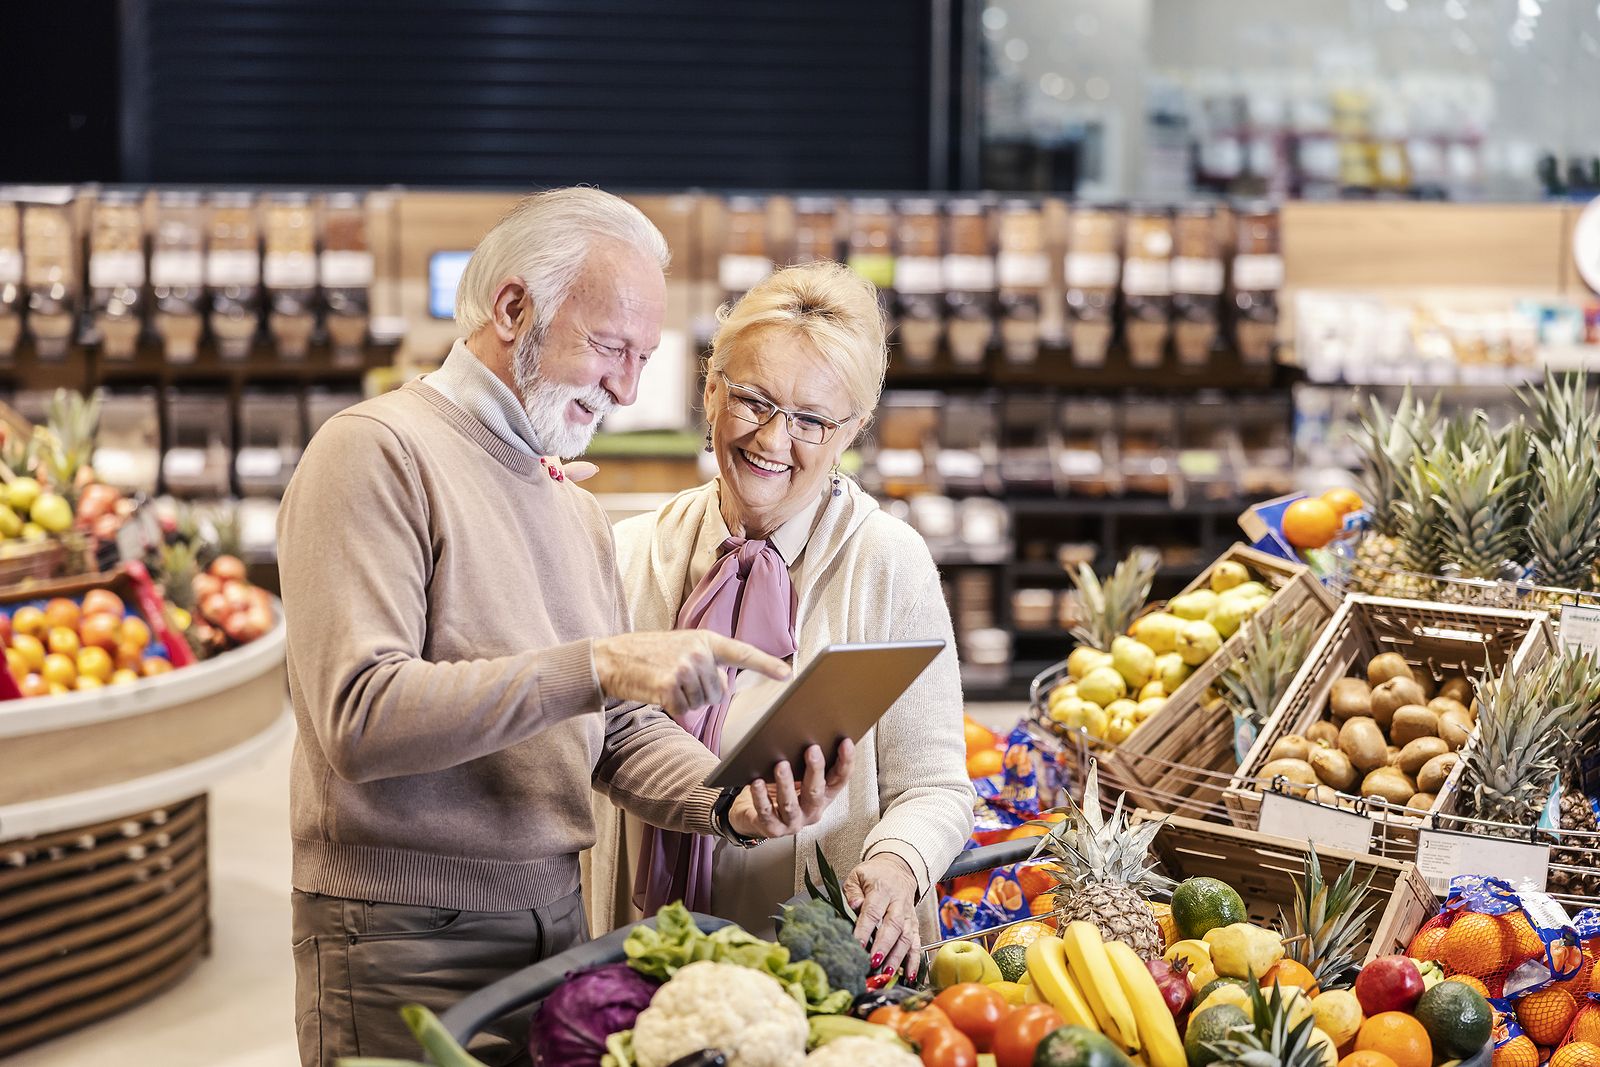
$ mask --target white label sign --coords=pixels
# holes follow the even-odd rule
[[[1117,286],[1120,270],[1120,261],[1117,255],[1110,253],[1077,253],[1066,253],[1064,261],[1065,280],[1069,286],[1077,288],[1111,288]]]
[[[998,260],[999,285],[1004,288],[1035,289],[1042,288],[1049,283],[1050,262],[1049,257],[1042,253],[1000,253]]]
[[[89,281],[92,288],[136,287],[143,284],[145,276],[145,265],[143,253],[139,251],[98,251],[91,254],[89,262]]]
[[[937,294],[943,292],[943,272],[940,258],[932,256],[902,256],[897,259],[894,279],[896,291],[904,295],[916,295]]]
[[[1233,266],[1234,286],[1235,290],[1252,291],[1276,290],[1282,287],[1284,280],[1284,266],[1281,256],[1261,254],[1242,254],[1235,257]]]
[[[269,252],[264,258],[262,278],[265,284],[272,288],[308,288],[316,285],[316,259],[309,254],[298,252]]]
[[[203,254],[197,250],[183,250],[168,249],[155,251],[151,256],[150,273],[152,285],[175,288],[184,287],[199,287],[204,284],[205,263]]]
[[[960,292],[977,292],[994,290],[996,282],[996,271],[994,258],[986,256],[948,254],[944,258],[943,274],[946,290]]]
[[[1171,274],[1173,291],[1183,293],[1214,295],[1222,292],[1225,274],[1223,262],[1219,259],[1210,259],[1187,257],[1177,257],[1172,260]]]
[[[877,454],[876,464],[879,474],[887,478],[912,478],[919,477],[923,474],[925,467],[922,453],[916,450],[904,449],[883,449]]]
[[[747,291],[765,279],[773,271],[773,262],[765,256],[725,254],[718,259],[718,279],[720,287],[731,293],[741,293]]]
[[[283,456],[277,448],[245,447],[238,450],[236,461],[236,470],[241,478],[272,478],[279,475],[283,468]]]
[[[1165,296],[1171,293],[1170,261],[1165,259],[1129,258],[1123,263],[1123,291],[1130,296]]]
[[[1495,875],[1518,889],[1546,890],[1551,847],[1506,839],[1434,830],[1420,830],[1416,864],[1431,890],[1442,896],[1448,891],[1450,880],[1458,875]]]
[[[214,250],[208,254],[206,264],[206,281],[211,287],[254,286],[260,282],[260,258],[257,252],[246,250]]]
[[[1563,607],[1558,626],[1559,637],[1563,646],[1569,648],[1580,648],[1592,651],[1600,650],[1600,606],[1575,604]]]
[[[22,255],[18,248],[0,248],[0,284],[13,283],[19,283],[22,278]]]
[[[1361,814],[1302,800],[1274,792],[1267,792],[1262,795],[1259,829],[1262,834],[1298,841],[1310,841],[1315,844],[1360,854],[1370,853],[1373,822]]]
[[[197,477],[204,473],[206,462],[206,454],[203,449],[179,447],[169,449],[164,456],[164,472],[168,479],[180,479]]]
[[[371,285],[374,275],[374,261],[371,252],[348,251],[323,251],[320,257],[320,268],[323,286],[333,288],[359,288]]]

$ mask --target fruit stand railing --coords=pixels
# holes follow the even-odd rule
[[[1450,604],[1546,611],[1557,621],[1568,604],[1600,607],[1600,593],[1534,584],[1530,581],[1472,579],[1442,575],[1429,575],[1380,565],[1353,557],[1347,547],[1331,554],[1335,565],[1324,580],[1325,587],[1340,597],[1356,594],[1391,596]]]

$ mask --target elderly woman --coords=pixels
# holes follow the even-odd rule
[[[829,644],[943,638],[948,646],[858,746],[850,785],[816,825],[794,837],[739,847],[711,838],[654,830],[604,803],[591,872],[596,927],[608,929],[677,899],[758,932],[770,929],[775,906],[799,891],[816,844],[845,879],[845,894],[861,915],[856,932],[878,968],[916,967],[921,937],[918,905],[963,846],[972,827],[972,790],[965,773],[960,682],[951,624],[935,565],[922,538],[839,472],[839,458],[864,430],[879,399],[886,362],[884,326],[874,287],[835,262],[779,270],[720,315],[703,396],[719,477],[677,496],[655,513],[625,520],[616,527],[618,560],[636,628],[708,628],[792,661],[797,670]],[[682,722],[708,747],[718,752],[729,708],[725,700]],[[934,913],[929,900],[920,917],[930,930]]]

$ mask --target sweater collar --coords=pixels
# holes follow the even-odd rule
[[[430,404],[453,426],[476,443],[508,469],[527,478],[532,478],[541,468],[540,458],[515,448],[504,439],[490,430],[476,414],[469,412],[443,394],[428,381],[418,378],[411,381],[401,388],[414,392]]]
[[[463,338],[457,338],[440,369],[424,377],[423,381],[456,406],[474,416],[488,430],[515,450],[527,456],[537,457],[544,454],[525,408],[512,390],[472,352]]]

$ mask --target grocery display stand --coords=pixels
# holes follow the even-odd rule
[[[215,783],[253,764],[292,732],[292,719],[285,706],[284,625],[275,604],[276,626],[262,638],[206,661],[125,686],[0,702],[0,918],[0,1056],[121,1011],[178,982],[208,953],[210,944],[207,792]]]

